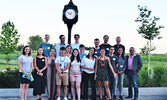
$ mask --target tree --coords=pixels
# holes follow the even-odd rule
[[[43,40],[41,36],[37,35],[35,36],[31,36],[30,35],[28,44],[32,50],[37,50],[39,46],[40,43],[44,41]]]
[[[149,47],[149,51],[148,64],[148,75],[150,76],[149,72],[150,70],[150,58],[151,44],[152,40],[156,39],[154,38],[161,39],[162,37],[158,35],[160,35],[160,31],[158,31],[162,28],[164,28],[164,26],[159,26],[157,25],[157,21],[158,21],[161,19],[158,17],[153,16],[152,18],[151,13],[152,11],[147,9],[147,7],[146,6],[142,7],[139,5],[138,4],[138,8],[140,12],[139,15],[135,21],[140,23],[141,24],[137,30],[139,34],[141,34],[142,37],[148,40],[149,40],[149,45],[150,43]]]
[[[13,22],[8,21],[8,22],[3,24],[2,27],[2,29],[0,37],[0,44],[1,50],[0,48],[1,53],[5,54],[6,56],[6,64],[8,64],[9,58],[9,54],[14,52],[17,47],[17,45],[19,41],[20,35],[18,33],[17,29],[15,29],[15,26]]]
[[[142,49],[141,47],[140,49],[144,55],[148,55],[149,53],[149,42],[147,40],[147,42]],[[151,45],[151,51],[153,51],[157,48],[152,44],[151,43],[152,47]]]
[[[24,46],[24,44],[20,44],[18,45],[16,50],[19,51],[21,51]]]

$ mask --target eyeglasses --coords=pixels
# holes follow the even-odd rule
[[[112,50],[116,50],[114,49],[109,49]]]

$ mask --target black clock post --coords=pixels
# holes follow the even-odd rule
[[[67,23],[68,33],[68,44],[71,44],[71,31],[74,23],[75,25],[78,20],[78,11],[77,6],[73,4],[72,0],[70,0],[70,2],[66,5],[64,6],[63,13],[63,20],[66,25]]]

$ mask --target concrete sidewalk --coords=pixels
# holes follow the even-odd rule
[[[167,87],[149,87],[147,88],[139,88],[139,100],[167,100]],[[20,97],[19,93],[19,89],[18,88],[4,89],[1,88],[0,91],[0,100],[21,100]],[[35,96],[32,95],[33,91],[32,87],[31,89],[30,87],[28,95],[28,100],[36,100]],[[123,92],[124,97],[128,95],[128,90],[129,89],[125,88],[124,87]],[[46,93],[42,95],[42,100],[48,100],[47,97],[47,93]],[[119,94],[118,92],[117,90],[117,94]],[[129,100],[131,100],[130,98]],[[89,93],[90,95],[90,92]],[[97,93],[98,95],[98,92]]]

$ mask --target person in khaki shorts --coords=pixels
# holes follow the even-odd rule
[[[70,63],[70,58],[66,56],[65,57],[66,49],[65,47],[61,47],[60,50],[61,56],[58,56],[55,61],[56,65],[57,72],[56,74],[56,78],[57,92],[58,97],[57,100],[61,100],[60,95],[61,91],[60,93],[61,88],[61,84],[63,83],[64,89],[64,100],[67,100],[67,93],[68,79],[69,81],[68,77],[69,79],[68,72],[68,71]]]

